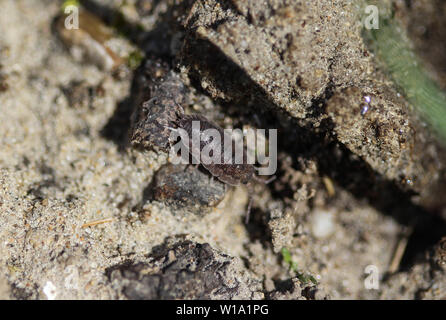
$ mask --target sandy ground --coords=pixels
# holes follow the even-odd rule
[[[306,58],[307,46],[299,53],[299,43],[295,43],[296,56],[288,57],[282,67],[305,71],[297,102],[283,92],[270,99],[274,110],[290,108],[301,129],[295,132],[296,136],[310,127],[313,133],[299,142],[306,143],[302,154],[280,145],[278,178],[272,185],[256,186],[251,223],[244,225],[248,193],[245,187],[229,188],[223,201],[216,207],[187,210],[145,196],[156,172],[169,162],[164,152],[138,150],[126,147],[107,133],[119,108],[129,100],[134,72],[129,69],[118,77],[91,63],[75,60],[52,30],[53,19],[60,13],[60,3],[48,0],[2,0],[0,4],[0,79],[4,88],[0,94],[0,297],[6,299],[104,299],[147,298],[232,298],[251,299],[274,298],[294,299],[315,298],[349,299],[406,298],[444,298],[445,276],[434,258],[442,257],[441,248],[425,258],[444,233],[443,220],[429,217],[430,199],[392,198],[393,183],[401,172],[429,176],[431,168],[420,161],[416,149],[412,158],[392,144],[396,138],[392,135],[381,137],[382,147],[376,148],[377,140],[364,141],[357,128],[350,132],[349,122],[342,122],[344,108],[359,108],[352,101],[359,92],[345,88],[359,86],[377,92],[387,83],[371,58],[357,57],[355,48],[364,48],[359,29],[354,29],[343,52],[354,64],[341,66],[342,57],[329,67],[329,58],[337,50],[327,37],[315,59]],[[225,97],[206,67],[194,64],[190,48],[178,46],[179,37],[192,47],[195,42],[180,32],[178,38],[170,36],[168,49],[176,54],[185,49],[183,64],[176,71],[190,91],[188,109],[205,114],[224,125],[239,125],[252,116],[237,109],[236,95]],[[145,1],[109,1],[92,1],[119,11],[130,21],[138,21],[149,35],[169,9],[170,1],[154,1],[143,18],[137,9]],[[316,1],[317,10],[329,12],[339,24],[309,18],[316,9],[309,4],[292,13],[307,21],[310,27],[324,26],[323,36],[337,37],[333,30],[343,21],[339,9],[353,22],[355,9],[342,1]],[[181,259],[196,261],[195,278],[176,283],[171,295],[158,296],[146,288],[161,285],[150,278],[134,282],[124,270],[128,265],[145,264],[143,271],[137,268],[129,272],[159,275],[166,287],[173,275],[189,268]],[[329,116],[335,119],[336,143],[322,144],[318,127],[322,118],[308,116],[316,98],[325,99]],[[371,120],[381,123],[387,115],[390,126],[402,119],[416,120],[404,113],[405,103],[393,99],[394,89],[390,86],[391,93],[378,96],[384,112]],[[255,68],[238,60],[222,47],[222,51],[242,66],[255,83],[263,83],[266,92],[277,75],[250,74]],[[321,157],[311,155],[309,144],[349,159],[332,168]],[[189,285],[209,276],[208,266],[217,266],[221,282],[207,291]],[[218,46],[225,41],[228,26],[222,25],[219,30],[199,29],[200,34]],[[68,92],[80,84],[86,93],[76,105]],[[299,269],[292,271],[280,252],[285,246]],[[368,270],[375,270],[380,287],[370,290]],[[328,82],[335,93],[331,100],[324,96]],[[437,146],[426,138],[426,144],[432,154],[437,154]],[[287,131],[292,125],[286,117],[279,117]],[[314,276],[317,284],[304,280],[299,274]],[[179,268],[168,268],[168,261],[181,261]],[[356,81],[349,79],[368,70],[369,74]],[[260,111],[256,117],[268,122],[267,114]],[[378,196],[366,195],[365,190],[373,189]],[[367,167],[368,177],[358,167]],[[379,80],[370,80],[377,73]],[[404,254],[397,256],[401,246]]]

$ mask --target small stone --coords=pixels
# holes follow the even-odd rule
[[[364,95],[364,100],[366,104],[370,104],[371,102],[371,97],[367,95],[365,97]]]
[[[224,184],[216,179],[212,179],[210,175],[193,166],[177,165],[168,164],[159,170],[156,174],[153,187],[150,191],[154,200],[162,201],[179,208],[186,208],[195,213],[200,214],[206,213],[208,208],[214,207],[220,203],[224,197],[225,193],[225,188]]]
[[[367,104],[362,104],[361,107],[361,115],[365,115],[368,111],[369,109],[369,105]]]
[[[334,218],[331,212],[319,210],[315,210],[311,216],[311,229],[312,233],[315,237],[319,239],[323,239],[327,238],[332,235],[335,229]]]
[[[57,289],[54,284],[50,281],[47,281],[44,287],[43,288],[43,292],[46,296],[48,300],[54,300],[57,296]]]

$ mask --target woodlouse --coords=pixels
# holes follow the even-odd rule
[[[186,146],[191,156],[195,158],[197,162],[201,164],[211,175],[226,184],[233,186],[237,186],[241,184],[250,185],[251,181],[254,180],[266,184],[275,179],[275,176],[267,180],[260,179],[256,175],[256,169],[254,165],[247,162],[247,149],[243,146],[242,162],[236,161],[234,150],[236,149],[236,143],[232,137],[229,137],[220,126],[201,115],[193,114],[192,115],[178,114],[178,118],[174,123],[177,127],[185,130],[189,139]],[[220,160],[218,163],[214,162],[208,163],[201,162],[202,151],[212,142],[213,137],[206,136],[205,130],[212,129],[216,130],[222,139],[220,139],[218,147],[220,150]],[[192,142],[193,130],[193,121],[197,121],[199,125],[198,129],[199,131],[200,141],[198,145],[194,146]],[[248,187],[249,197],[249,201],[245,220],[245,224],[249,222],[249,217],[252,201],[252,187]],[[232,146],[230,150],[225,150],[225,144],[222,142],[226,139],[230,139]],[[225,158],[229,153],[230,159]],[[196,155],[198,155],[198,160]]]
[[[232,143],[232,147],[231,150],[225,150],[225,146],[222,138],[219,146],[221,159],[220,163],[205,163],[196,158],[212,175],[221,181],[229,185],[235,186],[249,183],[255,176],[255,166],[247,163],[246,149],[243,148],[243,163],[236,163],[233,150],[235,150],[235,141],[225,133],[221,127],[201,115],[192,114],[194,115],[185,115],[179,118],[176,122],[177,126],[185,130],[190,138],[188,149],[191,155],[200,155],[205,147],[212,143],[211,138],[203,136],[205,130],[210,129],[217,130],[221,137],[225,137],[225,139],[231,139]],[[201,138],[196,150],[193,149],[192,142],[192,125],[193,121],[197,121],[200,125],[199,129]],[[229,161],[225,161],[225,154],[230,154],[231,158]]]

